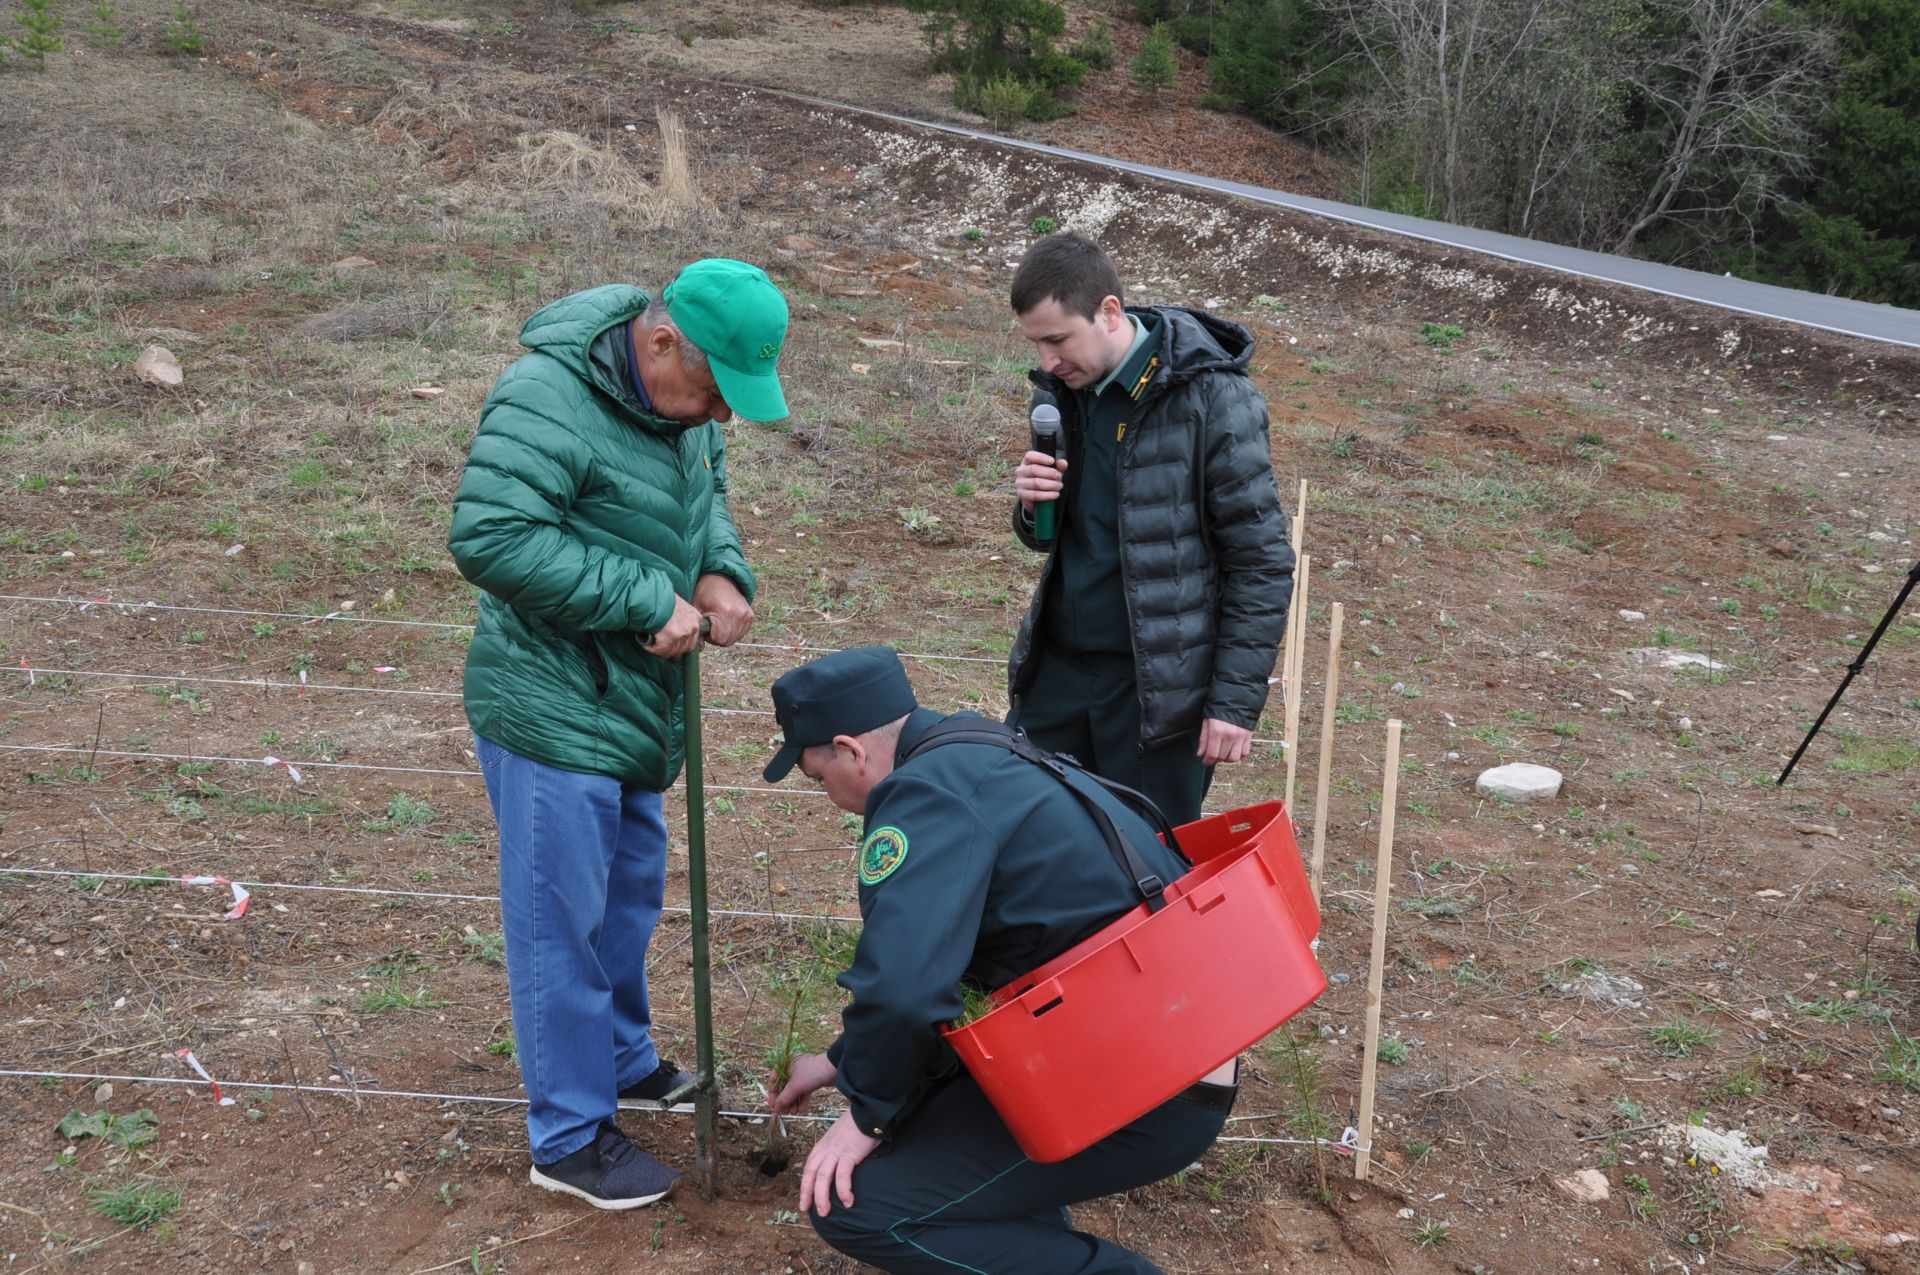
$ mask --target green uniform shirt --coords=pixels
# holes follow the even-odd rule
[[[1130,314],[1136,333],[1128,353],[1100,384],[1075,394],[1077,422],[1068,444],[1069,465],[1061,515],[1057,564],[1049,585],[1046,634],[1051,647],[1072,653],[1129,654],[1132,649],[1132,633],[1122,581],[1119,544],[1119,470],[1125,458],[1125,434],[1137,403],[1158,366],[1159,318],[1149,312],[1152,327]]]
[[[861,912],[865,923],[853,964],[837,981],[851,993],[840,1037],[828,1051],[857,1124],[872,1137],[890,1138],[926,1091],[960,1065],[939,1029],[962,1015],[961,978],[996,989],[1052,959],[1140,903],[1132,880],[1115,861],[1090,813],[1057,778],[1002,748],[954,742],[931,750],[900,767],[871,791],[859,864]],[[1133,810],[1087,778],[1073,780],[1092,794],[1151,870],[1171,882],[1187,869]],[[909,719],[897,746],[904,754],[942,715],[920,708]]]

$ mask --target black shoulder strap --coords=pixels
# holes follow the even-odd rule
[[[900,766],[938,746],[956,743],[982,744],[1005,749],[1053,774],[1083,805],[1099,828],[1114,859],[1133,881],[1137,891],[1152,913],[1165,907],[1163,879],[1150,871],[1132,845],[1122,836],[1108,814],[1094,798],[1068,778],[1069,769],[1078,772],[1136,808],[1157,827],[1169,848],[1185,862],[1171,824],[1147,796],[1087,771],[1070,757],[1042,750],[1018,730],[1002,722],[986,718],[950,717],[932,725],[896,761]]]

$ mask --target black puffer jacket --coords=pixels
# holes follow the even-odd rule
[[[1294,562],[1273,468],[1265,402],[1245,374],[1254,343],[1244,327],[1202,312],[1178,307],[1156,307],[1162,334],[1159,361],[1121,445],[1118,498],[1121,568],[1142,717],[1143,748],[1196,732],[1205,717],[1252,729],[1261,714],[1286,621]],[[1015,501],[1014,526],[1024,544],[1050,554],[1009,658],[1009,691],[1018,697],[1031,679],[1053,563],[1052,545],[1034,540],[1030,519]],[[1068,438],[1068,494],[1081,449],[1077,395],[1057,378],[1036,370],[1029,378],[1059,401]]]

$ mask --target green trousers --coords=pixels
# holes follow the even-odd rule
[[[808,1214],[818,1234],[838,1251],[894,1275],[1159,1275],[1161,1268],[1119,1244],[1072,1229],[1066,1206],[1127,1190],[1170,1176],[1195,1162],[1216,1139],[1231,1109],[1234,1088],[1199,1084],[1077,1155],[1050,1165],[1028,1160],[973,1079],[963,1074],[929,1095],[902,1125],[898,1136],[856,1168],[852,1181],[855,1205],[846,1209],[836,1197],[829,1215]]]
[[[1140,748],[1141,728],[1139,698],[1130,655],[1066,655],[1044,646],[1036,656],[1039,662],[1027,691],[1015,700],[1007,720],[1048,751],[1069,754],[1094,773],[1147,794],[1175,826],[1198,820],[1214,769],[1199,763],[1196,734],[1144,751]]]

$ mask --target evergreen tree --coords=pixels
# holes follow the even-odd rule
[[[117,48],[123,42],[124,32],[117,22],[114,0],[96,0],[91,9],[93,20],[86,28],[87,37],[100,47]]]
[[[63,46],[57,33],[62,24],[60,16],[52,11],[52,0],[21,0],[22,8],[16,12],[15,21],[27,34],[12,38],[11,45],[24,56],[44,69],[46,54],[60,51]]]
[[[1363,83],[1364,65],[1351,43],[1318,0],[1234,0],[1220,14],[1214,26],[1215,53],[1208,66],[1213,91],[1266,124],[1290,131],[1306,131],[1328,140],[1334,136],[1338,121]]]
[[[1164,23],[1157,23],[1144,39],[1130,67],[1133,82],[1144,91],[1157,94],[1161,89],[1171,86],[1176,81],[1178,68],[1173,53],[1173,37]]]
[[[1816,168],[1792,205],[1763,225],[1758,245],[1734,265],[1741,273],[1788,285],[1912,307],[1920,305],[1920,30],[1908,0],[1806,0],[1808,15],[1839,25],[1842,79],[1820,124]]]

